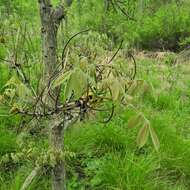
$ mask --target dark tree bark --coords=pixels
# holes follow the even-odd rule
[[[40,12],[41,19],[41,23],[42,29],[41,27],[42,42],[42,46],[43,60],[45,67],[45,73],[46,75],[50,75],[52,74],[57,63],[56,53],[57,47],[57,33],[59,25],[61,21],[65,16],[64,12],[64,8],[61,6],[60,6],[55,9],[52,6],[50,0],[39,0]]]
[[[52,170],[52,190],[66,190],[66,185],[65,176],[66,172],[65,171],[64,160],[62,159],[58,156],[57,162],[53,169]],[[51,149],[58,155],[62,153],[64,146],[64,125],[63,123],[61,124],[58,122],[57,126],[54,122],[52,129],[51,127],[50,136]],[[55,118],[55,120],[60,120],[57,118]]]
[[[65,0],[67,7],[70,7],[73,1],[74,0]]]

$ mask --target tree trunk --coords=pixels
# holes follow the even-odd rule
[[[64,160],[58,157],[57,163],[56,164],[52,170],[52,190],[66,190],[65,173],[66,173],[65,171]],[[64,128],[63,124],[57,126],[56,125],[51,129],[50,136],[51,147],[56,154],[61,154],[63,150],[64,142]]]
[[[43,73],[47,76],[45,78],[50,76],[53,72],[57,63],[56,51],[57,49],[57,32],[60,22],[65,15],[64,16],[64,11],[62,6],[58,7],[55,9],[53,9],[51,4],[50,1],[51,0],[39,0],[40,9],[41,23],[42,29],[41,27],[42,42],[42,46],[43,62],[45,66],[45,73]]]
[[[55,67],[56,69],[57,61],[57,33],[59,25],[61,21],[64,17],[64,10],[62,6],[56,7],[58,8],[53,8],[50,0],[38,0],[39,4],[40,11],[41,23],[42,50],[44,69],[44,79],[43,81],[46,85],[48,81],[54,72]],[[58,152],[58,155],[62,153],[64,147],[62,146],[64,145],[63,140],[64,136],[63,135],[64,127],[62,123],[55,124],[60,119],[55,117],[55,118],[51,119],[54,121],[50,124],[50,146],[51,150],[57,154]],[[66,189],[65,184],[65,170],[64,163],[63,159],[57,159],[56,157],[57,162],[53,168],[52,171],[52,190],[64,190]],[[52,107],[55,106],[55,103],[51,98],[47,99],[48,106]],[[53,93],[52,91],[51,94],[55,95],[58,93],[56,89]]]

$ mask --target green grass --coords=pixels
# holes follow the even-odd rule
[[[156,153],[150,141],[143,149],[138,150],[135,142],[137,129],[128,130],[127,126],[127,122],[134,112],[124,108],[117,110],[117,114],[109,124],[103,125],[99,123],[89,122],[81,124],[77,124],[66,132],[65,142],[67,151],[76,153],[74,157],[68,158],[67,163],[68,189],[86,189],[109,190],[116,189],[123,190],[127,189],[132,190],[174,190],[186,190],[190,188],[190,164],[189,160],[190,154],[190,142],[188,133],[189,129],[188,125],[189,121],[189,104],[187,99],[182,99],[182,95],[189,94],[190,86],[175,85],[171,88],[169,79],[165,79],[170,73],[177,72],[177,69],[169,65],[161,65],[150,60],[139,61],[141,70],[137,77],[144,78],[151,83],[158,92],[155,100],[149,93],[140,100],[139,110],[140,108],[150,120],[158,135],[161,143],[160,151]],[[17,150],[16,141],[16,137],[10,128],[6,129],[2,126],[1,131],[0,145],[1,143],[0,151],[1,155]],[[12,190],[19,189],[25,177],[29,173],[31,168],[26,165],[16,169],[11,179],[11,183],[3,182],[0,189],[8,188]],[[36,189],[36,185],[48,190],[48,179],[43,181],[36,179],[29,189]],[[144,69],[150,67],[151,75],[146,75]],[[186,79],[186,75],[181,74],[180,80]],[[11,123],[2,120],[4,126]],[[39,145],[38,149],[43,148],[43,145]],[[175,78],[177,84],[179,79]],[[157,79],[162,77],[162,81]]]
[[[124,106],[118,109],[111,122],[106,125],[101,124],[98,122],[90,121],[76,124],[66,132],[65,139],[65,146],[66,150],[74,155],[66,157],[67,181],[69,190],[127,190],[186,190],[190,189],[190,164],[189,160],[190,156],[190,135],[189,121],[190,105],[189,97],[190,87],[189,83],[190,79],[188,72],[186,72],[189,66],[185,65],[174,66],[154,60],[145,58],[138,60],[138,73],[137,78],[143,78],[151,84],[154,89],[154,98],[152,93],[148,92],[141,97],[137,102],[138,109],[143,112],[150,121],[152,126],[156,131],[159,137],[161,145],[159,152],[155,152],[150,138],[146,146],[139,150],[136,144],[136,138],[138,129],[128,129],[127,126],[128,119],[135,113]],[[20,119],[16,117],[12,118],[1,117],[0,134],[0,155],[18,151],[16,132]],[[25,178],[30,172],[32,168],[31,164],[24,161],[21,165],[17,165],[11,168],[8,167],[8,172],[3,166],[0,175],[0,189],[19,190]],[[36,189],[45,190],[50,188],[48,174],[44,173],[37,177],[28,189],[32,190]],[[47,146],[47,141],[37,135],[25,139],[28,144],[32,140],[37,146],[37,152],[44,151]],[[5,80],[8,75],[4,74]],[[1,80],[1,86],[4,84]]]
[[[7,153],[15,152],[17,148],[16,139],[16,135],[9,132],[10,131],[5,130],[1,130],[0,139],[0,155],[3,155]]]
[[[161,63],[149,60],[139,61],[140,72],[137,77],[144,78],[151,83],[156,90],[156,100],[149,94],[145,94],[138,105],[139,109],[143,111],[150,120],[151,124],[155,129],[159,137],[161,143],[161,147],[158,153],[154,150],[150,139],[145,147],[139,150],[136,145],[136,136],[139,129],[127,129],[127,120],[134,114],[131,110],[124,108],[119,109],[111,122],[106,125],[90,121],[83,123],[78,123],[67,131],[65,138],[65,146],[68,151],[74,153],[73,157],[67,157],[67,165],[68,189],[77,190],[91,189],[94,190],[127,190],[188,190],[190,187],[190,164],[189,160],[190,156],[189,119],[189,107],[188,94],[190,87],[186,81],[187,78],[186,73],[180,72],[180,78],[174,78],[176,84],[170,87],[171,81],[165,77],[172,73],[184,70],[181,66],[175,68],[169,65],[160,65]],[[25,177],[30,172],[31,166],[26,165],[21,167],[17,167],[13,176],[10,177],[11,183],[4,182],[0,185],[1,189],[7,189],[15,190],[19,189]],[[16,137],[10,128],[6,129],[2,127],[1,132],[0,145],[0,153],[4,154],[12,151],[16,151]],[[40,186],[43,189],[48,189],[48,178],[43,179],[43,175],[32,183],[30,190],[35,189]],[[145,68],[150,67],[151,75],[146,75]],[[43,149],[44,145],[40,142],[37,149]],[[186,85],[180,85],[179,80]],[[4,125],[9,124],[4,121]],[[4,174],[1,173],[2,179]]]
[[[157,99],[155,100],[148,95],[143,98],[139,107],[150,120],[158,135],[161,143],[160,151],[156,153],[150,141],[142,150],[138,150],[135,143],[135,139],[137,131],[136,129],[131,130],[127,129],[127,120],[133,113],[125,109],[120,110],[117,116],[106,126],[96,123],[78,124],[66,134],[66,144],[68,149],[76,153],[76,158],[69,163],[68,169],[71,179],[74,175],[74,182],[71,180],[74,185],[71,189],[110,189],[151,190],[174,190],[188,190],[190,187],[190,161],[189,163],[190,152],[189,125],[189,103],[181,97],[189,92],[189,88],[176,84],[180,81],[185,83],[185,77],[180,73],[180,78],[174,78],[176,81],[172,88],[170,85],[172,82],[165,80],[165,75],[179,71],[180,67],[176,68],[167,65],[163,67],[167,72],[163,71],[161,76],[159,61],[156,66],[150,60],[142,62],[141,68],[145,68],[147,65],[158,68],[152,69],[152,75],[145,76],[143,69],[139,75],[145,78],[154,85],[157,90],[164,89],[157,94]],[[162,76],[163,80],[154,80]],[[76,170],[77,166],[80,169]]]

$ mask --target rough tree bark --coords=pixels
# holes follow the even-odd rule
[[[62,6],[61,5],[55,8],[52,7],[51,0],[38,0],[39,4],[40,13],[41,21],[41,31],[42,45],[42,49],[44,68],[44,83],[47,83],[47,79],[52,75],[57,64],[57,36],[58,28],[62,19],[65,17],[64,7]],[[52,118],[52,121],[49,127],[50,127],[50,148],[56,153],[61,153],[63,150],[63,136],[64,126],[63,124],[59,122],[59,118]],[[52,169],[52,189],[55,190],[64,190],[66,189],[65,184],[65,171],[64,162],[61,158]],[[49,106],[53,106],[54,103],[51,104],[49,100]],[[52,93],[55,95],[57,93],[56,90]]]
[[[55,121],[58,121],[57,124],[53,121],[53,126],[50,131],[50,139],[51,145],[50,145],[52,149],[55,153],[56,154],[60,155],[62,153],[64,146],[64,123],[60,124],[60,121],[56,116]],[[65,176],[66,172],[65,171],[64,160],[62,159],[58,156],[57,162],[53,169],[52,170],[52,190],[66,190],[66,185]]]
[[[74,0],[65,0],[65,2],[67,6],[67,7],[71,6],[71,5],[73,1]]]
[[[42,29],[41,27],[42,42],[43,60],[45,67],[45,75],[49,75],[45,77],[48,77],[52,74],[54,70],[57,63],[56,53],[57,47],[57,33],[59,25],[61,21],[65,16],[64,9],[64,7],[60,5],[59,7],[55,8],[53,8],[50,0],[39,0],[40,12],[41,19],[41,23]]]

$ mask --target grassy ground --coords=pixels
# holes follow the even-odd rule
[[[190,88],[190,77],[189,75],[190,67],[187,62],[180,62],[180,60],[176,63],[174,58],[169,55],[159,58],[150,58],[145,55],[137,56],[137,78],[142,78],[149,82],[154,88],[153,94],[146,93],[141,96],[138,105],[139,110],[143,111],[150,120],[159,137],[161,145],[159,152],[156,152],[153,147],[151,141],[143,148],[139,150],[136,145],[137,129],[127,129],[127,120],[134,114],[131,110],[125,107],[119,109],[110,123],[106,125],[90,121],[78,124],[68,130],[65,137],[66,149],[68,152],[66,168],[67,166],[68,189],[71,190],[165,190],[190,190],[190,130],[189,126],[190,116],[190,102],[189,98]],[[23,160],[21,163],[11,163],[7,165],[1,165],[0,176],[0,190],[19,190],[21,184],[32,168],[32,163]],[[10,119],[7,117],[0,117],[0,155],[5,155],[6,153],[19,151],[20,144],[16,136],[16,132],[19,125],[19,118]],[[39,175],[32,184],[29,190],[44,190],[49,189],[48,176],[48,170]],[[38,151],[43,151],[46,141],[38,136],[32,135],[32,139],[38,146]],[[3,85],[2,79],[1,86]]]

